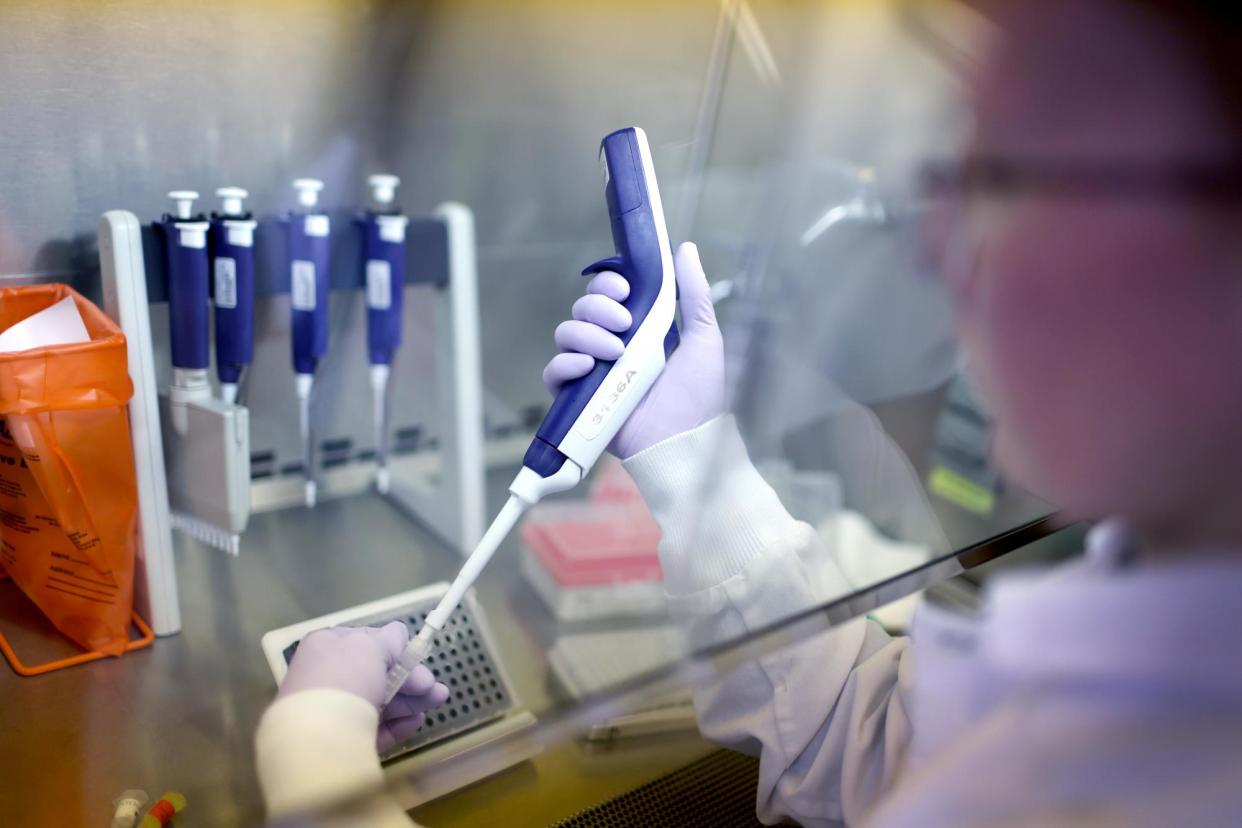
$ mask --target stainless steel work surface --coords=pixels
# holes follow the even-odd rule
[[[179,789],[188,796],[187,825],[253,821],[260,815],[251,744],[255,725],[275,687],[257,644],[267,629],[381,595],[395,574],[406,574],[417,584],[445,554],[425,555],[433,547],[429,537],[378,498],[364,497],[324,504],[316,511],[292,510],[255,516],[236,561],[176,535],[184,628],[180,635],[159,640],[148,650],[39,677],[19,678],[7,670],[0,677],[5,703],[0,726],[4,754],[23,757],[8,781],[17,816],[34,823],[65,820],[74,824],[105,824],[111,799],[124,788],[141,788],[156,794],[165,789]],[[9,583],[5,597],[6,608],[14,604],[16,591]]]
[[[388,503],[373,494],[322,503],[316,510],[292,509],[253,516],[237,560],[177,536],[177,558],[184,625],[181,635],[159,639],[147,650],[38,677],[21,678],[5,667],[0,673],[0,755],[5,756],[3,824],[106,825],[112,798],[127,788],[142,788],[154,796],[169,788],[185,792],[190,804],[178,825],[252,824],[263,816],[251,749],[255,725],[276,689],[258,643],[267,630],[453,576],[461,558]],[[546,705],[541,641],[548,633],[537,599],[517,577],[516,539],[509,540],[478,587],[486,609],[492,610],[494,632],[520,698],[534,708]],[[56,635],[10,581],[0,584],[0,622],[19,652],[57,653]]]
[[[0,755],[5,757],[0,824],[105,824],[113,797],[128,788],[142,788],[154,796],[169,789],[184,792],[190,803],[177,825],[248,825],[262,820],[263,810],[254,770],[252,739],[257,722],[276,689],[258,644],[263,632],[454,576],[462,558],[382,498],[369,494],[322,503],[314,510],[297,508],[254,515],[239,558],[232,559],[178,536],[177,560],[184,625],[182,633],[127,655],[29,679],[0,669]],[[419,808],[414,815],[427,826],[548,824],[693,761],[710,749],[695,732],[627,739],[602,747],[560,742],[536,758],[466,790]],[[519,700],[537,716],[560,705],[549,677],[548,652],[563,629],[520,575],[517,533],[503,546],[475,588]],[[0,625],[22,654],[67,655],[70,649],[11,582],[0,583]],[[509,475],[503,471],[490,478],[493,508]]]

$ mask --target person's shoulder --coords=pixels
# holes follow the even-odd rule
[[[1234,824],[1242,809],[1242,788],[1236,784],[1236,768],[1242,766],[1242,701],[1235,708],[1209,712],[1170,704],[1164,716],[1134,708],[1113,712],[1103,698],[1050,690],[1043,693],[1012,695],[901,779],[868,826],[920,825],[926,828],[941,826],[1145,826]]]

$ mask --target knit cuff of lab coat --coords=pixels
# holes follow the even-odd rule
[[[667,593],[674,596],[691,594],[720,584],[742,571],[752,560],[777,547],[798,526],[751,463],[733,416],[724,414],[695,429],[658,443],[628,458],[623,464],[637,485],[661,531],[660,558]]]
[[[378,710],[360,697],[342,690],[325,688],[300,691],[277,700],[263,715],[256,732],[256,765],[261,787],[271,817],[314,808],[348,792],[370,785],[382,785],[383,777],[376,746]]]

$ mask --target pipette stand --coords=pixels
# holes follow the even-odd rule
[[[433,428],[438,439],[414,452],[391,456],[388,500],[465,555],[483,535],[485,515],[485,470],[490,454],[505,454],[501,462],[513,462],[507,443],[485,453],[476,253],[473,212],[463,204],[449,202],[439,205],[430,216],[411,217],[407,230],[406,284],[431,286],[434,306],[435,371]],[[320,500],[359,494],[374,489],[375,462],[356,460],[316,470]],[[357,266],[360,256],[360,234],[344,229],[333,233],[333,291],[362,291],[366,288]],[[273,476],[252,481],[252,509],[258,511],[299,506],[302,501],[301,478]],[[256,291],[261,297],[288,289],[272,281],[269,267],[256,271]],[[393,386],[411,381],[402,371],[403,360],[397,359],[390,382]],[[334,227],[349,227],[348,217],[334,218]]]
[[[389,500],[465,555],[483,535],[485,512],[485,448],[476,261],[473,213],[466,206],[451,202],[440,205],[430,217],[411,220],[411,265],[407,283],[434,285],[436,357],[436,418],[439,439],[434,447],[392,458]],[[129,408],[140,497],[136,605],[158,636],[177,633],[181,625],[172,545],[167,452],[175,450],[161,433],[160,400],[151,330],[150,303],[166,302],[166,276],[155,235],[129,211],[115,210],[105,213],[99,222],[99,241],[105,308],[129,339],[130,372],[136,389]],[[226,499],[230,505],[249,499],[253,512],[300,503],[301,489],[287,478],[251,480],[248,492],[235,492]],[[321,495],[329,497],[360,493],[373,485],[374,463],[356,462],[321,471]],[[271,266],[256,274],[256,295],[267,296],[283,291]],[[333,289],[361,289],[350,274],[334,273]],[[248,446],[236,458],[249,469]],[[506,463],[510,449],[500,445]],[[225,407],[213,399],[207,406]],[[354,261],[348,250],[342,260]],[[227,407],[245,412],[244,406]]]
[[[474,217],[463,204],[448,202],[437,207],[433,216],[445,225],[446,271],[444,281],[436,287],[434,317],[436,328],[436,402],[440,432],[439,445],[430,458],[416,457],[393,465],[389,499],[466,556],[483,535],[485,515],[485,487],[484,426]]]
[[[149,623],[156,635],[165,636],[179,632],[181,625],[171,531],[171,522],[155,374],[141,226],[135,214],[121,210],[106,211],[97,225],[105,312],[124,330],[128,345],[128,366],[135,391],[128,407],[139,498],[135,608]]]

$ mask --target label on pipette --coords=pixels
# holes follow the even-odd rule
[[[219,308],[233,309],[237,307],[237,287],[236,260],[229,257],[217,257],[214,261],[214,297],[215,305]]]
[[[316,293],[315,266],[313,262],[305,260],[294,260],[291,264],[291,300],[293,309],[301,311],[313,311],[316,307]]]
[[[626,395],[634,386],[634,380],[640,373],[639,367],[643,365],[642,360],[632,358],[628,361],[633,367],[628,367],[622,363],[626,356],[636,352],[637,348],[624,353],[618,362],[619,368],[617,375],[611,385],[603,387],[608,393],[596,396],[594,411],[588,411],[589,416],[583,417],[576,430],[585,440],[593,440],[597,438],[607,423],[610,416],[614,411],[622,408],[633,409],[632,405],[624,406]]]
[[[390,308],[392,301],[391,278],[391,267],[388,261],[380,259],[367,260],[366,269],[367,302],[370,308],[377,310],[386,310]]]

